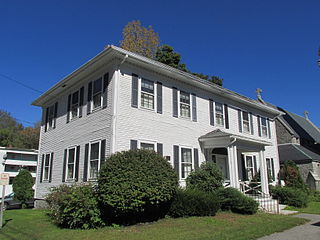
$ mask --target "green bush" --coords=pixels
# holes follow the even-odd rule
[[[221,208],[222,210],[227,211],[231,211],[236,213],[247,214],[253,214],[257,212],[259,204],[253,199],[245,195],[236,189],[234,188],[223,188],[225,189],[221,189],[217,190],[217,194],[220,200]]]
[[[301,208],[302,207],[306,207],[308,203],[308,196],[303,190],[295,188],[284,186],[286,187],[276,186],[278,187],[273,187],[269,190],[271,190],[271,194],[274,198],[279,199],[280,203],[292,206]]]
[[[224,180],[223,176],[220,170],[215,163],[211,162],[205,162],[201,164],[200,168],[189,174],[187,178],[187,188],[190,189],[198,189],[205,192],[213,192],[219,188],[221,188]]]
[[[77,229],[75,228],[86,229],[95,228],[103,226],[104,224],[100,216],[100,212],[96,192],[92,185],[60,185],[60,186],[52,188],[50,193],[47,195],[46,200],[48,204],[49,208],[49,216],[51,217],[55,224],[66,228]]]
[[[26,201],[32,199],[34,195],[34,192],[32,188],[34,184],[34,181],[31,174],[28,170],[24,169],[21,169],[19,173],[14,179],[13,182],[13,186],[14,198],[22,203],[22,207],[25,207],[26,205]]]
[[[309,194],[309,201],[320,202],[320,191],[311,190]]]
[[[199,216],[214,216],[220,207],[219,200],[215,193],[204,192],[199,190],[193,189],[189,189],[185,190],[179,189],[177,192],[173,201],[168,215],[172,217],[176,217]]]
[[[99,198],[106,213],[102,213],[113,223],[130,224],[138,222],[151,221],[165,216],[178,186],[178,178],[176,173],[168,162],[161,156],[153,151],[141,150],[131,150],[114,154],[108,158],[104,166],[100,171],[98,179]]]
[[[287,187],[289,187],[301,189],[305,191],[307,191],[307,187],[302,178],[298,168],[296,164],[292,161],[285,161],[283,170],[284,178],[285,183]]]

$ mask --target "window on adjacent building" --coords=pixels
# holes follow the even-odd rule
[[[50,164],[51,160],[50,162],[51,158],[50,160],[51,156],[51,154],[49,153],[50,154],[45,154],[44,164],[43,169],[43,180],[49,180]]]
[[[71,119],[75,118],[79,116],[79,91],[76,91],[76,92],[72,94],[71,109],[71,115],[70,113]]]
[[[261,117],[261,134],[263,137],[267,137],[268,136],[268,132],[267,119],[263,117]]]
[[[149,109],[154,110],[154,82],[146,79],[141,79],[141,107]]]
[[[99,142],[95,142],[90,144],[90,149],[89,166],[89,179],[96,179],[98,175],[98,173],[100,166],[100,140]]]
[[[180,91],[180,115],[181,117],[190,118],[191,114],[190,101],[190,94],[182,91]]]
[[[188,148],[181,148],[181,175],[182,179],[183,179],[187,178],[190,173],[191,173],[192,169],[192,149]]]
[[[243,110],[242,114],[242,118],[243,132],[246,133],[250,133],[250,127],[249,114],[248,112],[244,112]]]
[[[272,180],[274,181],[275,180],[274,165],[273,158],[266,158],[266,161],[268,173],[268,177],[269,181]]]
[[[75,178],[75,171],[76,155],[76,147],[72,147],[74,148],[69,148],[68,151],[67,166],[66,171],[67,169],[66,177],[67,175],[67,180],[71,180]]]
[[[53,105],[49,107],[48,110],[48,123],[47,121],[48,127],[47,125],[48,129],[52,129],[54,126],[54,111],[55,105]]]
[[[155,145],[153,143],[149,143],[141,142],[140,145],[140,149],[146,150],[155,151]]]
[[[224,115],[223,104],[216,102],[215,103],[215,110],[216,124],[219,126],[224,126]]]
[[[100,78],[94,81],[93,82],[92,100],[92,108],[93,110],[101,107],[102,105],[102,78]]]

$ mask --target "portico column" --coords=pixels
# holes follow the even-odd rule
[[[233,145],[233,159],[234,163],[233,168],[234,166],[234,173],[235,183],[234,187],[237,189],[240,189],[239,176],[238,171],[239,173],[238,168],[238,163],[237,146],[235,145]]]
[[[229,170],[230,186],[238,189],[240,188],[238,175],[238,171],[237,152],[237,147],[234,145],[227,147],[228,153],[228,162]]]
[[[267,168],[266,164],[266,160],[264,156],[264,150],[259,151],[260,165],[261,183],[261,188],[262,192],[269,195],[268,178]]]

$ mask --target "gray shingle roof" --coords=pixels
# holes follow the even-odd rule
[[[297,163],[306,163],[314,161],[320,161],[320,155],[317,154],[300,145],[296,144],[280,144],[282,145],[278,145],[278,147],[280,162],[283,163],[286,161],[290,161],[291,160]]]

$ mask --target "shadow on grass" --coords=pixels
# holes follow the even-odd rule
[[[30,235],[30,234],[20,230],[18,228],[14,228],[9,225],[7,227],[8,222],[12,221],[14,219],[7,219],[3,225],[3,227],[0,231],[0,239],[21,240],[21,236],[25,236],[25,239],[32,240],[36,240],[38,239],[34,236]],[[4,230],[10,232],[8,233],[4,232]],[[17,236],[18,235],[20,236]]]
[[[320,222],[315,223],[311,224],[311,225],[315,226],[320,227]]]

